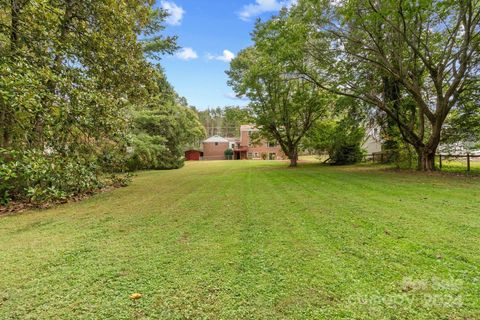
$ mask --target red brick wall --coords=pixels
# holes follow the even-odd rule
[[[203,143],[203,149],[204,159],[207,160],[225,160],[225,157],[224,152],[229,146],[228,142],[218,142],[218,146],[213,142],[209,143]]]
[[[248,131],[241,131],[241,146],[248,146],[247,157],[250,152],[253,158],[261,159],[262,153],[267,154],[267,160],[270,153],[276,153],[276,159],[285,159],[287,158],[282,151],[280,146],[278,145],[275,147],[267,147],[267,141],[262,141],[259,145],[255,145],[249,146],[250,138]],[[254,155],[257,154],[257,156]]]
[[[240,144],[242,146],[248,146],[249,142],[249,138],[248,131],[241,131]]]
[[[277,160],[286,158],[284,154],[279,146],[273,147],[267,147],[267,143],[264,141],[261,145],[257,146],[249,147],[248,150],[247,155],[248,157],[248,153],[252,153],[252,157],[255,159],[259,159],[262,157],[262,153],[265,153],[267,156],[267,160],[268,158],[270,153],[274,153],[276,154],[276,158]]]

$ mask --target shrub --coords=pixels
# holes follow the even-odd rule
[[[358,123],[350,119],[343,119],[339,121],[321,121],[316,124],[309,133],[304,144],[307,149],[312,150],[321,155],[326,152],[329,156],[328,162],[335,165],[343,165],[356,163],[361,161],[363,157],[361,146],[365,133],[364,129],[360,127]]]
[[[13,180],[16,178],[16,173],[14,169],[14,166],[8,163],[3,163],[2,159],[0,154],[0,205],[6,205],[9,201],[11,196],[11,192],[14,188]]]
[[[335,148],[331,153],[330,157],[332,164],[338,165],[342,165],[353,164],[361,161],[363,157],[363,153],[359,143],[355,144],[345,145],[340,145]]]
[[[229,148],[225,150],[224,153],[225,157],[227,160],[231,160],[233,157],[234,151],[230,148]]]
[[[58,154],[46,155],[42,152],[38,150],[32,150],[20,152],[10,152],[3,150],[3,158],[10,158],[8,162],[4,161],[1,165],[0,174],[1,181],[0,188],[0,194],[3,204],[7,203],[11,200],[24,200],[34,203],[48,202],[65,199],[79,194],[93,191],[104,186],[98,174],[99,170],[95,162],[90,159],[85,159],[77,155],[62,155]]]
[[[157,169],[155,170],[164,169],[176,169],[182,167],[184,164],[184,160],[180,155],[177,149],[172,150],[167,147],[165,138],[158,136],[153,136],[146,134],[140,134],[133,137],[133,151],[127,161],[127,168],[132,171],[138,170]]]

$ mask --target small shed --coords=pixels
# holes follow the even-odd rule
[[[203,156],[203,152],[198,150],[189,150],[185,151],[185,159],[188,161],[199,161]]]

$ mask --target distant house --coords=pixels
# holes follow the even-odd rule
[[[380,135],[380,130],[377,126],[373,128],[368,128],[366,132],[365,139],[362,145],[362,149],[366,150],[367,155],[377,154],[382,152],[382,139]]]
[[[257,143],[253,143],[251,140],[251,134],[258,131],[258,129],[251,125],[242,125],[240,128],[240,139],[232,138],[225,138],[218,136],[212,136],[203,142],[203,155],[205,160],[221,160],[225,159],[224,153],[226,149],[232,149],[234,153],[233,160],[256,159],[264,159],[262,158],[273,160],[286,158],[280,147],[276,142],[263,140]]]
[[[280,146],[274,141],[268,141],[264,139],[257,143],[253,143],[251,139],[252,133],[260,131],[254,126],[250,125],[242,125],[240,129],[240,139],[237,144],[237,148],[234,149],[235,159],[242,159],[242,155],[248,159],[262,159],[262,155],[269,159],[269,160],[284,159],[286,158]]]

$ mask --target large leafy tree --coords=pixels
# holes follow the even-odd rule
[[[340,2],[300,0],[298,5],[274,19],[278,25],[280,20],[283,27],[277,34],[291,52],[285,60],[296,72],[321,88],[331,92],[360,99],[387,115],[396,125],[404,141],[414,147],[418,155],[418,168],[424,170],[435,170],[434,160],[446,119],[451,110],[457,106],[462,95],[478,85],[479,66],[478,61],[480,35],[480,3],[474,0],[456,1],[419,1],[413,2],[392,0],[378,1],[353,0]]]
[[[286,70],[270,47],[263,46],[261,38],[257,38],[256,46],[243,50],[232,62],[230,70],[227,72],[230,78],[229,82],[238,96],[247,96],[251,101],[249,105],[253,113],[254,121],[262,136],[268,139],[277,141],[283,151],[289,158],[291,167],[297,166],[298,154],[298,148],[303,138],[316,120],[323,116],[328,98],[321,94],[315,86],[305,80],[296,78]]]
[[[154,99],[169,108],[164,92],[168,84],[165,79],[159,82],[158,69],[147,58],[157,58],[176,49],[175,37],[162,37],[165,12],[154,7],[154,1],[146,0],[117,1],[113,0],[94,1],[90,0],[0,0],[0,180],[10,173],[16,176],[7,187],[14,184],[16,193],[33,193],[40,194],[47,189],[54,193],[59,188],[69,194],[92,188],[93,184],[83,182],[99,179],[105,172],[120,170],[126,153],[133,112],[144,108]],[[74,186],[66,186],[62,181],[76,181]],[[0,198],[6,192],[0,186]],[[17,162],[22,165],[10,170]],[[42,170],[27,170],[36,166]],[[38,181],[50,181],[39,186]],[[33,175],[44,171],[44,176]]]
[[[449,152],[448,146],[458,146],[463,148],[461,149],[476,149],[480,148],[480,85],[475,91],[462,95],[460,102],[452,111],[446,121],[445,130],[444,134],[442,138],[443,145],[447,146],[444,151]]]
[[[145,98],[151,71],[143,53],[151,54],[169,52],[175,48],[173,38],[163,38],[152,35],[162,29],[161,22],[165,16],[164,12],[154,9],[150,1],[134,1],[122,2],[110,0],[100,1],[88,1],[68,0],[58,1],[34,0],[3,0],[0,6],[2,27],[1,63],[2,79],[1,146],[25,147],[42,149],[47,146],[62,151],[73,148],[79,142],[83,143],[89,139],[114,138],[116,129],[125,127],[124,117],[125,107]],[[138,41],[139,36],[147,40]]]
[[[188,106],[184,98],[180,97],[166,81],[162,70],[157,69],[154,80],[155,79],[159,89],[156,94],[151,96],[147,103],[133,113],[133,133],[131,146],[133,150],[132,155],[129,157],[128,164],[131,170],[145,169],[175,169],[180,167],[184,164],[183,153],[187,146],[198,144],[205,136],[205,130],[198,118],[196,111]]]

